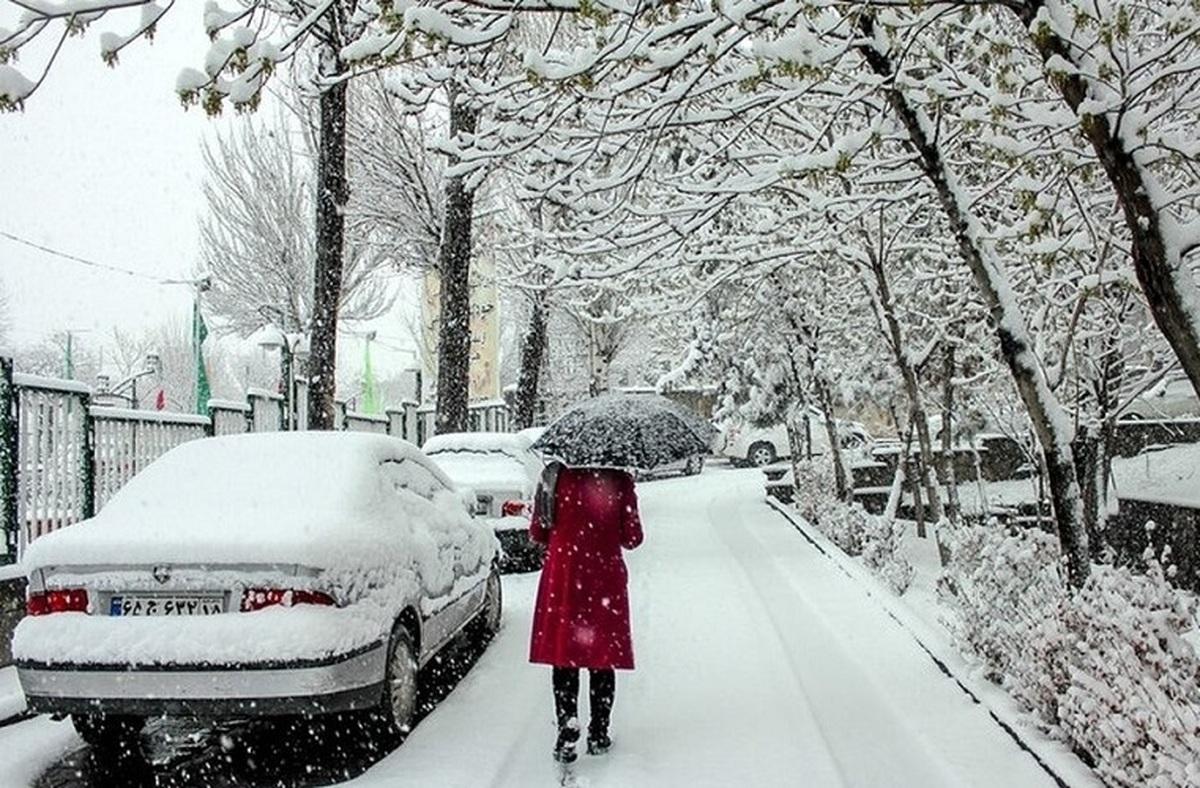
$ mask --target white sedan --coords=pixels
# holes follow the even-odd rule
[[[540,568],[544,550],[529,539],[528,530],[534,496],[542,468],[541,459],[530,448],[532,442],[526,433],[448,433],[429,438],[422,450],[461,488],[474,493],[476,515],[488,519],[493,526],[503,552],[500,564],[504,570],[522,571]]]
[[[71,715],[83,738],[98,746],[128,746],[148,716],[179,715],[210,718],[355,712],[388,734],[401,735],[414,720],[419,669],[464,629],[485,639],[500,626],[501,586],[494,565],[496,542],[490,528],[474,520],[452,482],[413,445],[391,437],[347,433],[278,433],[241,435],[192,441],[167,453],[128,483],[95,518],[35,540],[24,558],[29,571],[28,615],[18,626],[12,643],[20,680],[32,711]]]

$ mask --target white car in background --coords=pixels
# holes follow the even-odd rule
[[[1200,417],[1200,398],[1186,375],[1180,372],[1169,375],[1158,384],[1139,396],[1135,397],[1121,413],[1119,418],[1131,420],[1167,420]]]
[[[720,453],[736,465],[762,467],[790,457],[791,450],[786,426],[782,424],[758,427],[743,423],[731,422],[724,430],[718,440],[722,443]],[[872,438],[863,425],[856,422],[838,420],[837,424],[842,448],[850,450],[869,448]],[[828,441],[823,418],[818,414],[808,415],[811,434],[813,455],[824,455],[828,450]]]
[[[531,448],[530,436],[520,433],[471,433],[447,433],[432,437],[423,445],[423,450],[459,488],[470,492],[474,497],[474,513],[492,525],[503,550],[500,565],[503,571],[523,571],[540,568],[544,549],[532,541],[528,534],[534,496],[543,465],[541,460]]]
[[[134,748],[144,719],[162,715],[213,718],[355,712],[373,729],[400,736],[412,724],[417,704],[418,670],[465,629],[486,640],[500,625],[501,587],[494,561],[497,545],[490,528],[472,518],[463,497],[439,468],[410,443],[386,436],[350,433],[302,432],[240,435],[192,441],[171,450],[138,474],[93,518],[34,540],[24,557],[29,573],[27,616],[18,624],[12,644],[20,682],[32,711],[70,715],[83,738],[98,748]]]

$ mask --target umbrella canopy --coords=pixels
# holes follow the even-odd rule
[[[675,401],[663,396],[655,394],[644,394],[640,393],[629,396],[639,396],[650,397],[679,415],[689,426],[706,447],[711,446],[716,434],[716,430],[712,424],[693,410]]]
[[[553,423],[532,447],[573,467],[615,467],[648,470],[706,452],[708,443],[699,427],[700,417],[689,416],[685,409],[658,395],[603,394],[574,406]]]

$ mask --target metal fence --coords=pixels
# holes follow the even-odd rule
[[[10,359],[0,357],[0,534],[0,565],[15,561],[31,541],[54,530],[89,517],[102,507],[123,485],[155,459],[181,443],[206,436],[283,430],[289,427],[282,396],[269,391],[251,390],[246,402],[210,399],[208,416],[92,405],[92,390],[83,383],[17,374]],[[339,400],[335,419],[339,429],[395,435],[420,445],[433,431],[433,411],[408,401],[382,415],[352,412]],[[506,431],[510,422],[504,403],[485,403],[471,408],[472,431]],[[303,429],[307,421],[303,384],[297,384],[296,427]]]

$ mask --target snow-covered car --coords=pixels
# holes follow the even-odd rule
[[[493,527],[502,549],[500,564],[503,571],[522,571],[540,568],[544,550],[529,538],[529,525],[532,512],[532,502],[542,468],[542,461],[530,447],[532,442],[521,433],[448,433],[432,437],[423,445],[423,450],[459,488],[470,492],[474,497],[474,512]]]
[[[639,480],[647,480],[676,475],[688,476],[697,475],[702,472],[704,464],[704,455],[696,454],[675,462],[665,464],[649,470],[637,469],[636,475]]]
[[[781,424],[759,427],[735,422],[726,426],[722,434],[723,440],[720,453],[735,464],[762,467],[790,457],[790,445],[786,426]],[[839,420],[837,424],[840,435],[841,448],[853,450],[869,448],[873,438],[863,425],[856,422]],[[823,420],[819,414],[808,415],[812,444],[813,455],[822,455],[828,451],[828,441]]]
[[[1132,400],[1121,414],[1121,418],[1135,420],[1166,420],[1184,418],[1200,417],[1200,399],[1190,381],[1184,374],[1178,373],[1167,377],[1157,385]]]
[[[26,617],[17,626],[12,646],[23,690],[32,711],[71,715],[82,737],[98,746],[130,746],[146,717],[164,715],[213,718],[353,712],[380,730],[398,735],[411,724],[416,707],[419,669],[463,631],[486,640],[501,622],[501,582],[493,562],[498,548],[490,528],[470,515],[468,504],[441,470],[412,444],[391,437],[356,433],[303,432],[239,435],[191,441],[166,453],[126,484],[94,518],[35,540],[24,555],[29,575]]]

